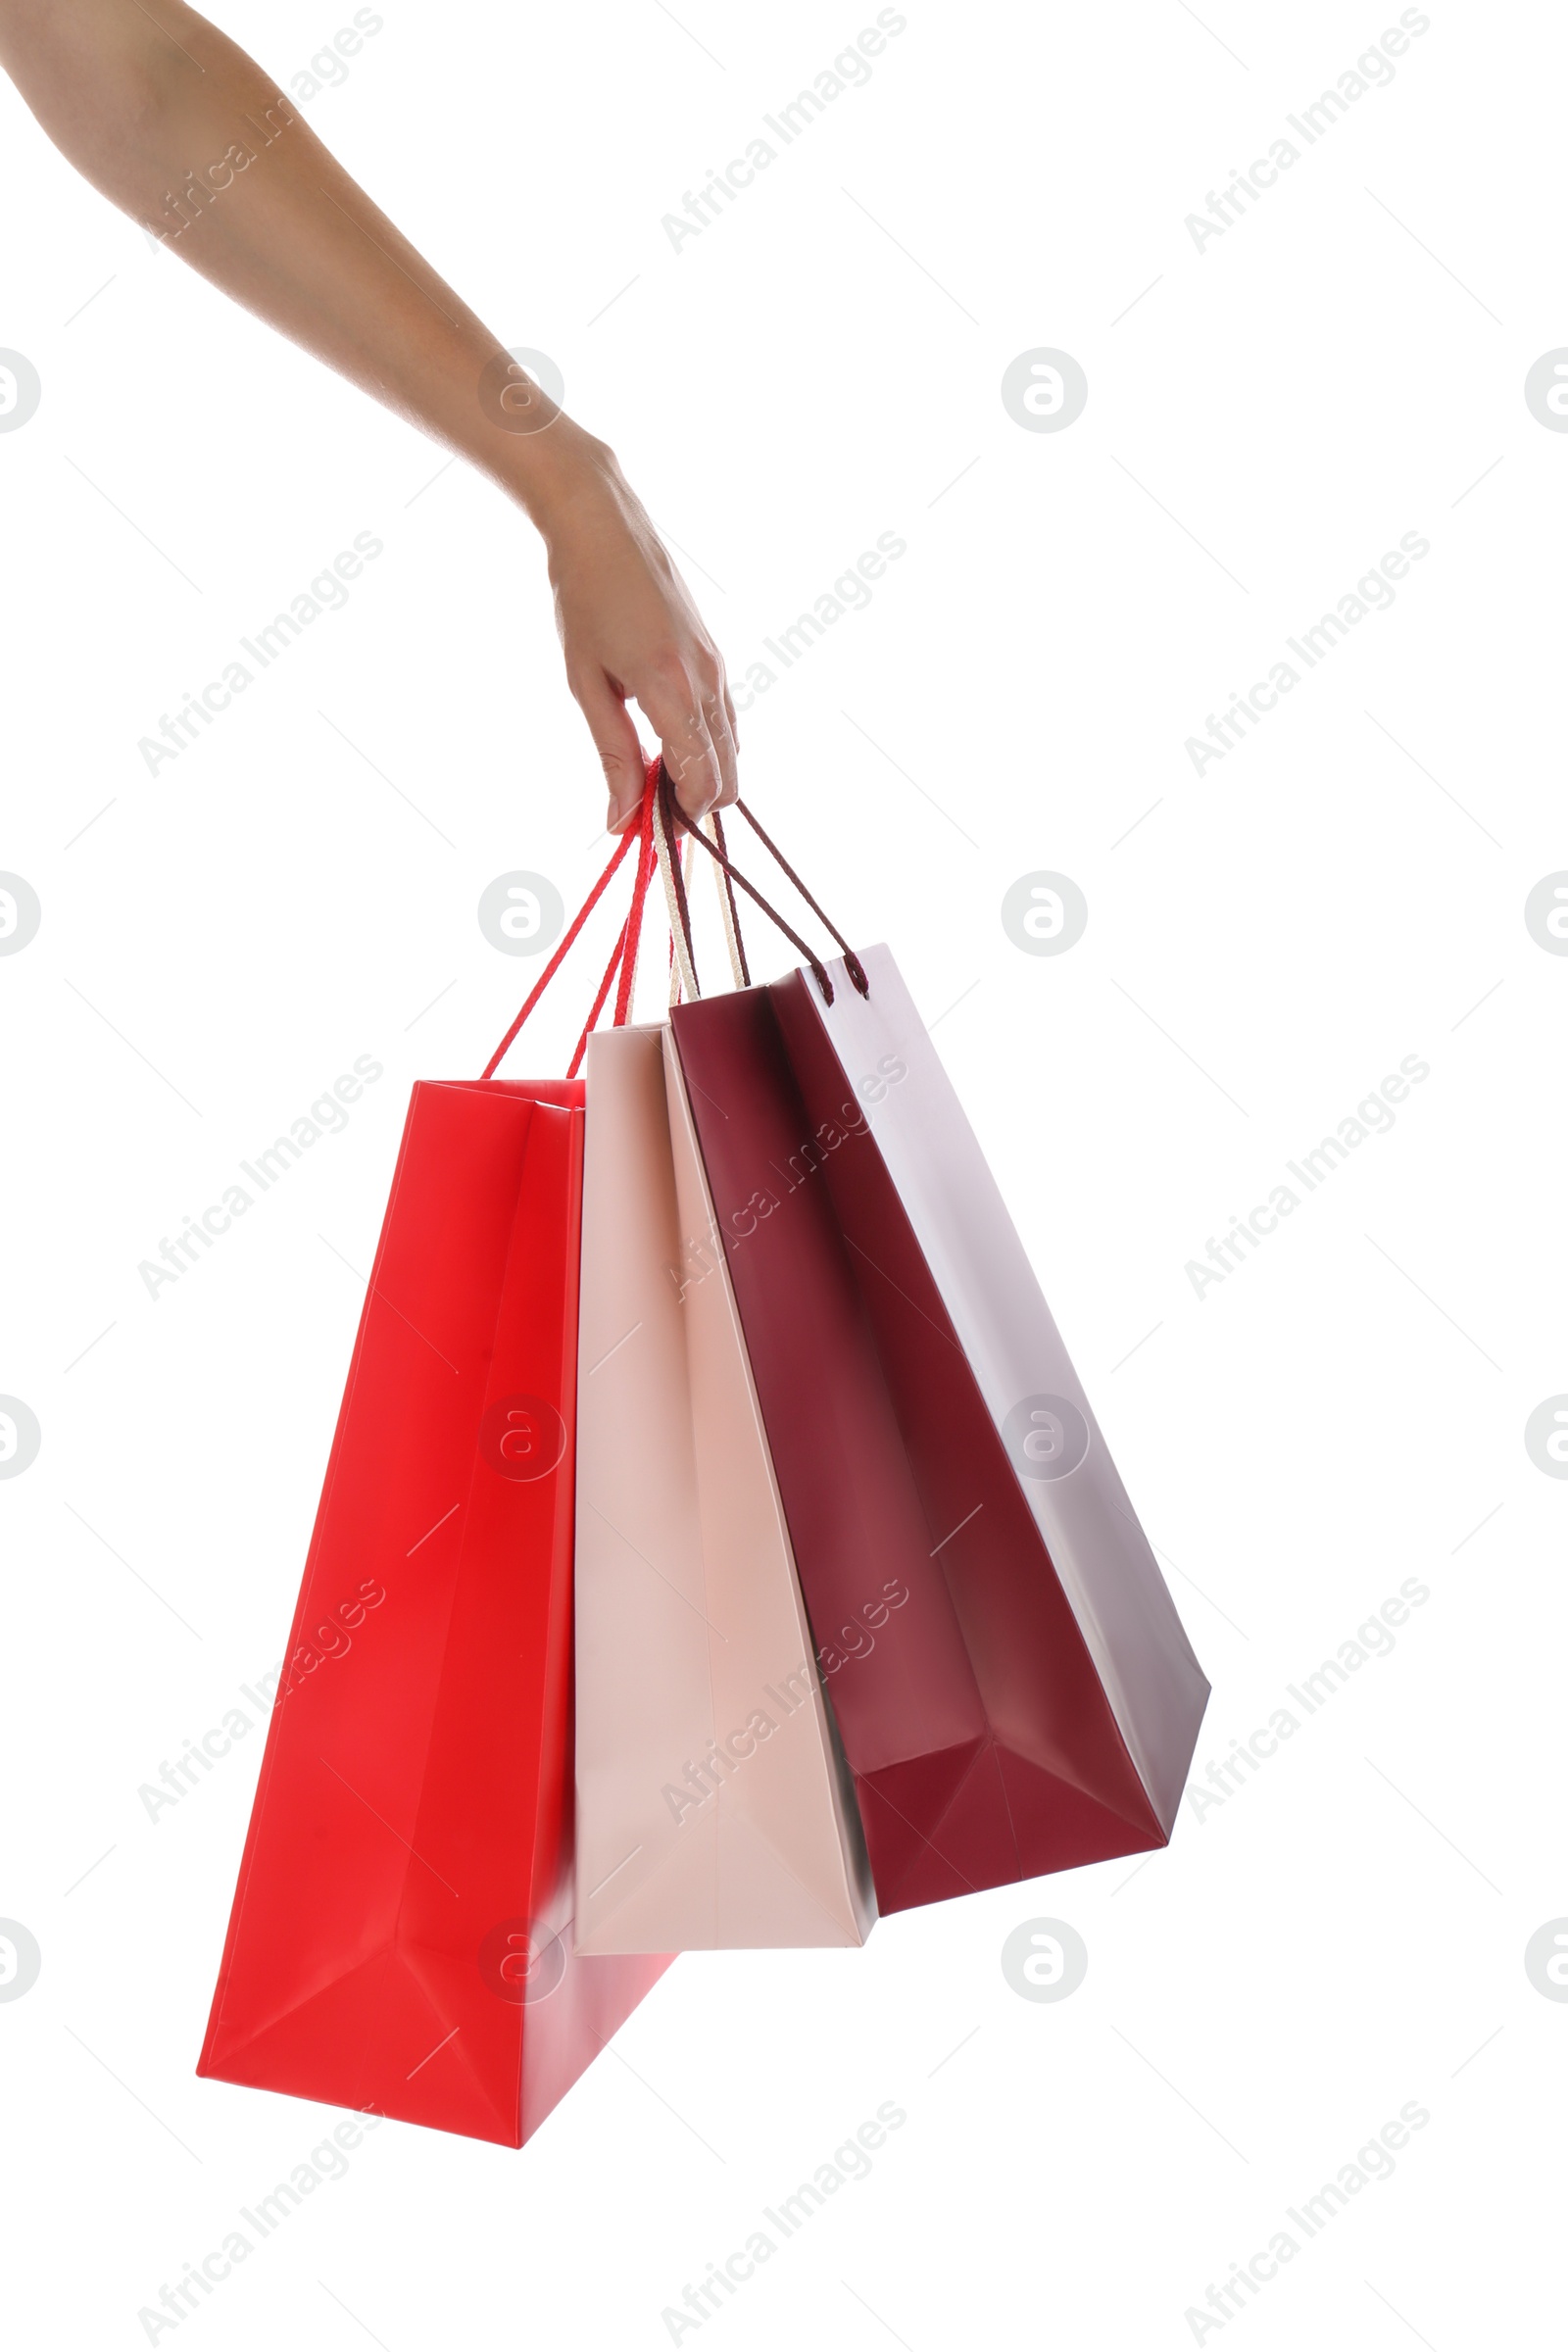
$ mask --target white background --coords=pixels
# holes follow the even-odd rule
[[[1214,1685],[1197,1777],[1413,1576],[1431,1597],[1263,1769],[1156,1854],[883,1922],[864,1952],[683,1958],[521,2154],[388,2124],[177,2331],[195,2345],[666,2344],[661,2314],[888,2099],[907,2125],[689,2344],[1183,2346],[1188,2312],[1410,2100],[1431,2123],[1211,2343],[1457,2347],[1535,2339],[1561,2205],[1562,2007],[1527,1981],[1525,1941],[1567,1908],[1560,1768],[1564,1487],[1526,1456],[1526,1416],[1568,1385],[1561,1217],[1564,961],[1526,933],[1525,894],[1567,861],[1560,740],[1564,440],[1526,409],[1526,368],[1567,339],[1560,234],[1563,24],[1546,9],[1433,6],[1429,31],[1236,225],[1199,251],[1184,223],[1398,16],[1356,0],[1289,15],[1243,0],[1075,10],[910,5],[875,70],[678,255],[660,220],[874,18],[842,0],[763,14],[718,0],[540,11],[385,0],[384,24],[308,120],[506,342],[545,350],[671,539],[735,674],[885,530],[908,553],[743,719],[744,787],[855,939],[888,939],[931,1021],[956,1076]],[[39,412],[0,442],[7,713],[0,860],[40,894],[41,931],[0,969],[5,1132],[0,1387],[39,1416],[39,1458],[1,1490],[5,1825],[0,1909],[38,1937],[43,1973],[0,2017],[11,2328],[25,2344],[144,2342],[136,2314],[328,2132],[333,2114],[193,2077],[261,1749],[258,1735],[153,1824],[136,1793],[280,1654],[361,1298],[382,1208],[410,1081],[477,1071],[537,967],[495,953],[474,908],[497,873],[541,870],[575,905],[603,856],[597,762],[562,679],[539,546],[491,488],[238,312],[103,203],[0,88],[1,339],[40,370]],[[385,544],[351,595],[156,779],[136,744],[363,530]],[[136,1266],[363,1054],[387,1075],[195,1269],[151,1300]],[[1431,553],[1240,748],[1197,776],[1183,746],[1408,531]],[[1431,1076],[1239,1270],[1199,1298],[1183,1269],[1408,1054]],[[1059,2005],[1020,2000],[999,1968],[1006,1933],[1050,1915],[1086,1938],[1088,1980]],[[1021,955],[999,920],[1009,883],[1061,870],[1088,896],[1088,932],[1061,957]],[[1020,430],[999,396],[1007,363],[1041,345],[1079,359],[1090,402],[1065,432]],[[350,9],[234,4],[221,21],[289,85]],[[558,1070],[585,996],[567,973],[528,1066]]]

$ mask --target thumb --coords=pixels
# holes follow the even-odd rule
[[[624,700],[602,670],[596,669],[590,674],[569,679],[570,688],[582,710],[597,749],[609,790],[607,830],[619,833],[639,814],[644,791],[645,761],[642,746]]]

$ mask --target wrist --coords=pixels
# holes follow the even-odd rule
[[[524,510],[545,542],[552,559],[585,512],[608,501],[616,503],[623,486],[614,453],[559,409],[537,432],[512,437],[506,450],[498,456],[491,469],[508,493]]]

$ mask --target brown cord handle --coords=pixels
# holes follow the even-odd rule
[[[727,904],[732,934],[743,987],[751,986],[751,978],[735,897],[733,882],[726,865],[722,872],[721,878]],[[717,847],[727,859],[728,854],[722,819],[719,809],[715,807],[710,813]]]
[[[798,933],[730,861],[724,851],[709,840],[698,825],[678,807],[666,769],[661,762],[659,782],[662,813],[671,838],[676,824],[690,834],[721,867],[728,883],[740,886],[804,956],[827,1004],[833,1004],[834,990],[824,965]],[[784,872],[818,916],[843,951],[846,969],[853,984],[862,996],[869,997],[869,986],[858,958],[742,801],[735,804]],[[684,938],[690,952],[689,912],[678,859],[670,858]]]
[[[689,969],[694,988],[698,987],[691,918],[676,829],[676,819],[679,814],[666,769],[661,761],[658,782],[658,809],[664,841],[667,846],[667,868]]]
[[[843,953],[848,973],[859,993],[869,997],[868,982],[858,957],[846,939],[828,917],[744,802],[737,800],[737,808],[785,874],[833,937]]]

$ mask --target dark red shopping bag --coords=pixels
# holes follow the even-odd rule
[[[729,996],[676,1005],[670,1017],[824,1681],[857,1788],[880,1911],[892,1911],[1166,1842],[1208,1690],[988,1169],[886,949],[846,958]]]
[[[416,1084],[358,1337],[269,1737],[199,2073],[516,2145],[528,2137],[667,1966],[667,1957],[577,1957],[571,1949],[572,1818],[571,1626],[575,1374],[584,1088],[579,1082],[494,1083]],[[589,1026],[619,965],[623,1018],[651,849],[639,839],[638,892]],[[542,989],[582,923],[580,914],[539,985]]]

